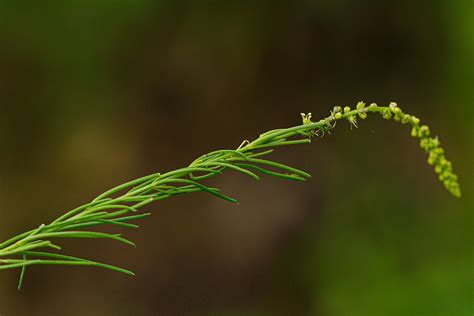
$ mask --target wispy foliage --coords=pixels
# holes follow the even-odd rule
[[[237,149],[218,150],[204,155],[193,161],[189,166],[165,173],[155,173],[120,185],[101,194],[92,201],[69,211],[50,223],[18,235],[0,244],[0,270],[17,268],[21,269],[20,279],[18,287],[20,289],[24,279],[27,265],[57,265],[94,266],[133,275],[133,272],[114,266],[90,260],[59,254],[61,248],[53,240],[68,238],[111,239],[134,247],[134,243],[124,238],[120,235],[86,230],[88,227],[109,225],[130,228],[138,228],[132,221],[148,217],[150,213],[140,213],[141,209],[148,204],[174,196],[196,192],[205,192],[230,202],[237,203],[235,199],[224,194],[217,188],[206,186],[202,181],[218,175],[229,169],[242,173],[256,180],[260,180],[259,173],[295,181],[304,181],[310,178],[310,174],[298,169],[266,158],[277,147],[310,143],[313,137],[325,135],[331,131],[339,120],[346,120],[354,127],[358,127],[358,119],[366,119],[369,113],[378,113],[386,119],[391,119],[412,126],[412,136],[419,138],[421,147],[429,154],[428,162],[433,165],[445,187],[456,197],[461,197],[461,192],[457,176],[453,171],[452,164],[446,158],[437,137],[431,139],[429,128],[425,125],[420,125],[420,120],[414,116],[406,114],[393,102],[387,107],[380,107],[373,103],[368,106],[363,102],[359,102],[355,108],[335,106],[327,118],[313,122],[311,113],[302,115],[302,125],[268,131],[252,141],[245,140]]]

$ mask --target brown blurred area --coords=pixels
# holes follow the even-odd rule
[[[241,202],[233,206],[202,193],[165,200],[146,208],[154,214],[140,223],[140,230],[122,232],[138,244],[135,250],[107,241],[68,241],[62,244],[64,253],[120,265],[137,273],[134,278],[92,268],[38,267],[28,269],[23,292],[15,290],[19,271],[0,272],[0,315],[426,315],[470,315],[474,310],[474,226],[472,190],[473,134],[473,2],[297,1],[97,1],[7,2],[0,4],[0,143],[3,151],[0,172],[0,241],[48,221],[117,184],[153,172],[171,170],[188,164],[197,156],[216,149],[237,147],[243,139],[253,139],[266,130],[299,124],[299,112],[312,112],[315,117],[324,117],[334,105],[354,105],[359,99],[384,105],[395,100],[407,112],[423,118],[440,137],[461,178],[465,198],[456,201],[445,192],[406,127],[371,117],[355,131],[346,124],[308,146],[279,149],[274,159],[305,169],[314,176],[308,183],[294,183],[266,177],[259,183],[231,171],[210,182]]]

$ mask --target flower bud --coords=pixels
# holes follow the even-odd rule
[[[424,138],[420,140],[420,147],[425,150],[429,150],[430,146],[430,144],[429,140]]]
[[[353,116],[350,116],[347,118],[348,120],[351,124],[353,126],[357,128],[358,128],[357,121],[357,119],[355,115],[351,115]]]
[[[395,106],[396,107],[390,107],[390,108],[392,112],[392,113],[397,114],[401,113],[401,112],[400,108],[399,108]]]
[[[347,113],[351,111],[350,107],[346,106],[345,108],[344,106],[344,113]]]
[[[420,127],[420,137],[426,137],[430,135],[430,131],[428,126],[424,125]]]
[[[440,165],[444,167],[447,167],[448,163],[449,162],[445,159],[447,158],[442,157],[439,162]]]
[[[302,119],[304,125],[312,123],[311,118],[312,117],[312,113],[311,112],[307,114],[303,113],[301,113]]]
[[[415,125],[418,125],[420,122],[419,118],[415,117],[416,116],[411,116],[411,123]]]

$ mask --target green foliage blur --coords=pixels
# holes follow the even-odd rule
[[[0,315],[264,315],[379,316],[392,315],[443,316],[474,314],[474,137],[474,2],[469,0],[449,1],[352,1],[348,0],[254,1],[170,1],[166,0],[26,1],[0,1],[0,141],[2,152],[0,168],[0,241],[52,219],[114,185],[133,178],[186,165],[198,155],[216,149],[234,147],[266,130],[300,123],[299,112],[312,112],[314,117],[324,117],[334,105],[354,105],[360,100],[385,105],[394,100],[407,112],[423,119],[439,137],[460,178],[464,197],[455,200],[440,184],[410,131],[397,124],[373,118],[363,121],[356,131],[345,125],[308,146],[281,149],[276,158],[309,171],[314,179],[303,184],[265,178],[260,184],[230,172],[212,183],[241,201],[236,207],[203,195],[180,197],[147,208],[154,216],[140,223],[141,229],[126,234],[139,245],[132,250],[109,242],[70,241],[63,253],[119,264],[138,273],[135,278],[89,268],[37,267],[30,269],[22,292],[15,291],[19,271],[0,272]]]

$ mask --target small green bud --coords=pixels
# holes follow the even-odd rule
[[[448,178],[446,178],[443,182],[446,188],[448,188],[448,189],[453,187],[453,182]]]
[[[350,107],[346,106],[345,108],[344,106],[344,113],[347,113],[351,111]]]
[[[359,101],[356,106],[356,109],[359,110],[365,107],[366,104],[362,101]]]
[[[456,197],[460,198],[462,194],[461,193],[461,189],[460,191],[459,187],[457,187],[455,188],[450,190],[451,193]]]
[[[401,123],[403,124],[407,124],[409,122],[410,118],[410,116],[408,115],[403,115],[401,119]]]
[[[369,108],[376,108],[377,106],[377,104],[375,103],[371,103],[369,106]]]
[[[336,112],[338,113],[335,113],[334,117],[336,118],[334,119],[338,119],[337,120],[342,118],[342,113],[341,112]]]
[[[367,114],[364,112],[360,113],[359,112],[359,117],[362,119],[366,119],[367,118]]]
[[[302,119],[304,125],[308,124],[313,123],[311,120],[312,114],[311,112],[307,114],[303,113],[301,113]]]
[[[389,107],[392,112],[392,113],[397,114],[401,112],[400,108],[398,106],[395,102],[391,102],[389,105]]]
[[[341,106],[334,106],[333,108],[333,112],[332,110],[333,114],[335,114],[341,112],[342,112],[342,110]]]
[[[428,126],[424,125],[420,127],[420,137],[426,137],[430,135],[430,131]]]
[[[425,150],[429,150],[430,148],[430,143],[429,139],[424,138],[420,140],[420,147]]]
[[[415,125],[418,125],[420,123],[420,119],[415,116],[411,116],[411,123]]]
[[[447,167],[447,164],[448,162],[444,157],[440,159],[439,164],[444,167]]]
[[[401,119],[402,118],[398,115],[395,115],[394,118],[395,121],[399,122]]]
[[[418,137],[418,132],[419,128],[417,128],[416,126],[412,128],[411,132],[411,136],[414,137]]]
[[[389,120],[392,118],[392,114],[390,110],[386,109],[383,112],[383,118]]]
[[[428,162],[431,166],[432,165],[436,164],[439,158],[439,157],[435,152],[431,151],[429,153]]]

